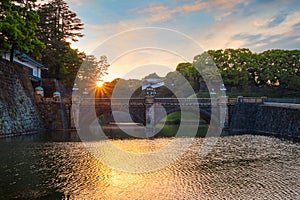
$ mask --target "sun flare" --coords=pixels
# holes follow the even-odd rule
[[[96,83],[97,87],[102,87],[104,82],[100,81],[97,81]]]

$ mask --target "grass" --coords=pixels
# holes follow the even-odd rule
[[[196,136],[197,137],[205,137],[208,129],[208,125],[204,125],[198,126],[196,134],[195,131],[195,127],[185,125],[181,125],[182,130],[184,130],[184,132],[179,134],[181,135],[180,136],[192,137]],[[178,130],[180,125],[164,125],[164,126],[158,134],[157,136],[160,137],[175,137],[176,135],[179,136]]]
[[[179,128],[181,125],[181,130],[184,130],[184,133],[179,134],[182,136],[193,137],[195,136],[195,133],[197,137],[203,137],[205,136],[207,132],[208,126],[204,120],[202,119],[201,118],[199,122],[198,120],[198,116],[193,113],[187,112],[173,112],[175,113],[170,113],[164,120],[166,120],[165,125],[159,124],[155,127],[162,130],[156,135],[159,137],[173,137],[177,135],[178,133]],[[181,124],[181,114],[185,115],[184,116],[184,122],[194,123],[198,125],[193,125]]]
[[[177,111],[179,112],[174,112],[169,114],[168,116],[161,120],[166,122],[166,124],[177,125],[181,123],[181,116],[183,117],[184,121],[185,122],[194,123],[192,122],[196,123],[198,122],[198,118],[199,116],[194,113],[190,112],[183,112]],[[201,124],[205,124],[206,122],[202,119],[200,119],[199,123]]]

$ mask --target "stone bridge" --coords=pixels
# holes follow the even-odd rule
[[[264,97],[260,98],[246,98],[248,97],[233,98],[221,97],[217,98],[186,98],[182,99],[170,98],[151,98],[111,99],[100,99],[88,98],[80,99],[72,98],[72,110],[70,110],[70,123],[72,128],[75,125],[80,128],[98,121],[96,117],[104,114],[111,115],[114,111],[119,112],[123,112],[132,118],[132,121],[146,125],[146,128],[152,128],[164,117],[168,114],[178,111],[186,111],[196,113],[207,122],[215,124],[217,128],[226,128],[226,134],[245,133],[264,133],[281,136],[281,137],[296,138],[300,141],[300,99],[272,99]],[[81,132],[90,131],[87,129]]]
[[[142,98],[120,99],[101,98],[97,99],[93,98],[80,99],[82,100],[76,104],[79,109],[79,113],[76,115],[80,115],[81,123],[90,123],[89,121],[93,120],[91,117],[103,115],[110,115],[115,112],[122,112],[128,116],[128,122],[142,123],[151,129],[165,117],[172,112],[183,111],[192,112],[204,119],[208,123],[213,123],[214,125],[222,128],[227,126],[230,120],[228,113],[228,106],[230,102],[226,96],[222,96],[217,98],[156,98],[150,97]],[[116,114],[114,120],[119,123],[118,114]],[[94,116],[92,112],[96,113]]]

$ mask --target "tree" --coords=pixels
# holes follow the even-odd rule
[[[46,44],[46,48],[43,52],[42,62],[47,66],[49,70],[43,73],[43,77],[55,78],[59,79],[66,82],[68,86],[73,84],[69,82],[75,79],[74,75],[76,70],[78,70],[82,62],[84,56],[77,50],[72,49],[70,46],[70,41],[76,41],[83,36],[80,32],[83,28],[83,24],[76,14],[70,10],[68,4],[63,0],[53,0],[45,4],[39,6],[38,11],[41,20],[38,25],[39,29],[38,34],[39,39]],[[72,77],[67,77],[72,74]],[[77,56],[75,55],[77,52]]]
[[[80,89],[85,89],[85,88],[94,90],[97,81],[102,81],[102,77],[107,74],[107,70],[110,65],[107,60],[107,57],[103,55],[104,56],[100,56],[99,62],[97,59],[94,55],[87,55],[84,59],[84,60],[77,74],[77,78],[80,80],[80,84],[83,88]]]
[[[67,88],[72,88],[74,83],[74,81],[77,75],[77,73],[82,63],[85,56],[86,56],[84,53],[80,52],[76,49],[76,50],[73,49],[69,46],[67,46],[66,54],[64,55],[62,63],[63,63],[62,67],[60,69],[60,73],[63,78],[62,77],[63,82]]]
[[[78,38],[83,37],[83,34],[79,32],[82,30],[84,25],[78,17],[76,13],[72,12],[69,8],[68,4],[63,0],[53,0],[45,4],[39,6],[38,12],[41,19],[39,26],[39,36],[41,40],[46,42],[49,41],[74,41],[74,42],[78,41]]]
[[[217,67],[216,67],[214,59],[212,58],[208,52],[203,52],[203,53],[194,57],[193,66],[194,64],[194,66],[203,78],[208,88],[212,88],[217,89],[213,87],[220,87],[220,81],[221,79],[220,74]]]
[[[1,50],[10,50],[10,61],[13,61],[14,50],[19,50],[26,53],[30,53],[34,56],[40,56],[40,51],[45,47],[43,43],[38,39],[35,33],[37,29],[37,24],[39,21],[39,17],[36,11],[32,10],[32,7],[37,0],[30,0],[24,1],[20,0],[16,1],[8,0],[4,0],[1,2],[0,17],[0,36]]]
[[[179,63],[176,68],[176,72],[177,70],[182,75],[189,81],[191,86],[193,87],[195,91],[199,91],[200,87],[199,87],[201,82],[203,82],[203,79],[199,72],[194,66],[192,63]]]
[[[248,87],[249,85],[249,79],[251,78],[249,70],[251,65],[251,58],[252,52],[248,49],[242,48],[244,49],[234,49],[216,50],[212,50],[208,51],[208,52],[214,61],[216,65],[220,71],[221,74],[224,82],[227,87],[235,87],[240,89],[244,89]]]
[[[258,91],[267,94],[273,94],[276,88],[291,94],[296,93],[300,86],[300,50],[280,50],[278,49],[270,50],[260,53],[252,53],[249,49],[241,48],[240,49],[210,50],[206,53],[196,56],[192,64],[186,63],[182,63],[177,66],[177,70],[190,81],[194,81],[196,77],[199,77],[199,72],[202,77],[206,79],[207,82],[215,82],[214,78],[218,78],[214,65],[217,67],[222,76],[223,81],[229,91],[237,90],[239,92],[245,92]],[[200,71],[198,72],[195,68],[196,68]]]

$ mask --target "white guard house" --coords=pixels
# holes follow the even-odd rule
[[[20,64],[25,67],[29,70],[29,77],[33,82],[37,82],[41,83],[42,78],[41,75],[41,70],[43,69],[47,69],[43,64],[36,60],[24,53],[18,52],[20,51],[15,50],[14,53],[13,61],[16,63]],[[8,52],[2,54],[2,58],[6,60],[10,60],[10,53]]]
[[[156,94],[156,93],[155,89],[160,87],[164,86],[164,82],[161,82],[160,78],[154,73],[155,74],[151,74],[146,77],[145,78],[145,82],[142,87],[142,90],[146,90],[147,91],[147,95],[148,97],[150,96],[154,97]]]

